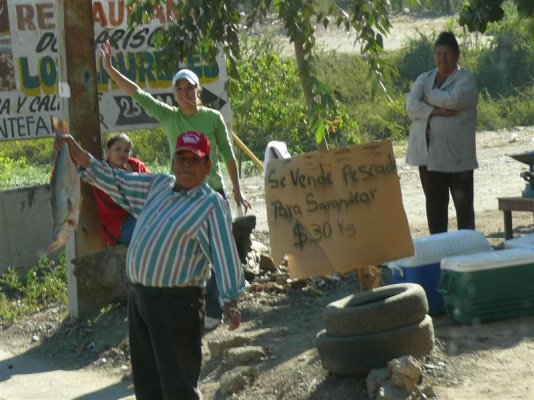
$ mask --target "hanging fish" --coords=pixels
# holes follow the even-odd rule
[[[50,185],[51,195],[50,202],[53,220],[53,225],[52,242],[48,250],[52,252],[60,250],[73,235],[78,223],[81,198],[80,181],[75,165],[70,156],[67,143],[63,143],[62,147],[57,156],[51,177]],[[53,120],[53,126],[56,133],[68,131],[68,127],[67,123],[55,118]]]

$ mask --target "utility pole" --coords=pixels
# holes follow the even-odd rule
[[[58,38],[59,92],[62,100],[61,107],[63,118],[69,121],[70,132],[81,145],[97,158],[102,158],[100,124],[96,70],[92,0],[57,0],[58,8]],[[66,249],[68,267],[67,278],[70,316],[74,318],[82,318],[98,311],[98,306],[92,298],[91,294],[78,285],[73,270],[72,260],[103,248],[105,244],[98,233],[98,219],[95,201],[89,185],[82,182],[82,199],[79,223],[74,240],[69,242]]]

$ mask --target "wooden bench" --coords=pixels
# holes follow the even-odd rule
[[[524,197],[507,197],[503,198],[498,198],[498,208],[503,211],[504,219],[504,225],[505,239],[507,240],[513,238],[512,211],[534,212],[534,198]]]

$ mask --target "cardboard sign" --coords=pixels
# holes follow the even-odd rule
[[[273,259],[276,265],[281,262],[284,255],[288,256],[289,272],[292,277],[301,278],[348,271],[413,255],[414,251],[408,224],[402,201],[399,179],[391,142],[381,141],[362,145],[300,155],[288,160],[272,160],[266,165],[265,184],[267,215]]]

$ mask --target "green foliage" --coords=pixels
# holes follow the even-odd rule
[[[316,61],[316,46],[314,21],[326,27],[333,23],[338,27],[355,31],[361,44],[361,53],[367,55],[368,64],[373,73],[371,91],[385,90],[385,81],[394,71],[381,57],[383,50],[383,36],[388,33],[391,26],[388,16],[389,0],[357,0],[345,2],[345,7],[341,8],[335,1],[318,3],[305,0],[255,0],[247,6],[246,24],[250,27],[258,20],[265,18],[268,12],[274,13],[283,23],[288,38],[294,44],[297,69],[300,83],[308,109],[308,123],[320,142],[327,132],[328,121],[337,118],[339,99],[331,87],[317,78]],[[189,57],[193,53],[208,63],[213,62],[220,49],[224,52],[229,68],[229,75],[238,78],[237,64],[241,50],[238,33],[241,19],[238,7],[240,3],[232,0],[201,0],[172,2],[173,11],[176,16],[176,23],[168,25],[155,36],[154,42],[161,51],[161,64],[166,71],[175,70],[179,63],[183,61],[186,65],[195,64]],[[128,0],[127,5],[131,8],[130,23],[135,24],[147,23],[165,4],[165,0]]]
[[[389,99],[383,96],[372,96],[370,89],[371,82],[369,78],[369,71],[365,61],[352,55],[327,52],[319,56],[319,64],[320,78],[331,85],[335,89],[342,100],[338,106],[339,112],[340,126],[336,127],[335,134],[331,133],[329,137],[330,143],[337,147],[345,145],[355,144],[367,140],[402,137],[405,129],[398,124],[398,120],[406,119],[404,108],[404,94],[390,84]]]
[[[235,130],[258,158],[262,159],[266,145],[271,140],[285,141],[291,154],[314,151],[313,130],[308,121],[302,93],[299,88],[298,73],[293,62],[280,58],[276,49],[267,38],[256,41],[245,40],[243,48],[243,60],[238,66],[240,80],[230,79],[229,92],[233,110]],[[369,70],[366,62],[359,57],[353,55],[324,52],[317,55],[317,64],[318,78],[332,89],[340,100],[337,106],[337,118],[325,121],[322,126],[328,133],[328,142],[333,147],[360,143],[362,139],[369,140],[387,138],[395,139],[404,137],[409,122],[405,112],[404,93],[396,90],[391,91],[391,100],[381,96],[371,97],[370,90]]]
[[[467,26],[470,32],[477,31],[483,33],[486,31],[488,23],[500,21],[504,16],[504,11],[502,7],[503,0],[476,0],[469,3],[465,3],[462,7],[460,14],[459,23],[462,26]]]
[[[0,189],[12,188],[16,187],[29,186],[43,183],[48,181],[50,173],[50,166],[48,165],[45,167],[37,165],[30,165],[25,158],[16,159],[2,156],[0,156]],[[28,140],[23,143],[29,142]]]
[[[33,267],[23,276],[19,276],[14,269],[9,269],[0,275],[0,323],[10,323],[22,316],[34,313],[40,310],[47,308],[53,304],[67,304],[66,269],[66,261],[64,256],[60,257],[59,265],[45,256],[38,260],[37,264]]]
[[[474,71],[479,86],[489,92],[493,96],[508,96],[514,94],[516,90],[528,87],[534,82],[534,48],[532,44],[532,36],[523,17],[513,16],[491,28],[492,39],[490,45],[484,48],[474,56],[477,65]]]
[[[239,136],[255,154],[259,159],[263,159],[263,154],[268,142],[272,140],[280,140],[286,142],[291,153],[309,151],[313,143],[310,139],[309,127],[307,123],[307,114],[304,99],[298,81],[298,75],[294,62],[280,59],[272,41],[264,38],[256,41],[244,39],[243,54],[243,59],[238,65],[239,80],[230,76],[228,90],[233,112],[233,128]],[[242,153],[238,156],[242,160]]]
[[[518,13],[523,17],[534,17],[534,2],[531,1],[533,0],[516,0]]]
[[[494,99],[489,95],[487,91],[483,91],[480,96],[479,101],[477,108],[478,121],[478,125],[479,129],[484,130],[496,130],[508,126],[508,122],[506,118],[501,114],[499,106],[500,102]]]
[[[395,94],[392,101],[382,100],[372,102],[370,101],[364,102],[358,105],[354,111],[359,117],[359,126],[362,142],[382,139],[401,140],[405,137],[409,124],[409,120],[405,111],[405,103],[404,94],[400,93]]]
[[[175,71],[181,62],[190,63],[194,60],[187,59],[193,54],[201,55],[203,59],[209,63],[214,61],[220,49],[222,48],[230,67],[230,73],[235,74],[235,63],[241,54],[238,40],[240,16],[235,0],[200,0],[198,1],[184,1],[172,2],[173,11],[178,17],[179,23],[168,24],[158,34],[154,35],[154,42],[158,48],[162,49],[161,58],[163,66],[169,71]],[[140,24],[147,23],[158,11],[158,7],[166,5],[164,0],[127,0],[127,4],[131,9],[129,23],[134,24]]]
[[[385,87],[383,81],[391,72],[389,65],[379,58],[383,50],[383,35],[387,34],[391,25],[387,16],[387,10],[388,2],[384,0],[376,0],[372,2],[372,6],[367,7],[360,1],[348,2],[343,10],[332,1],[326,12],[314,3],[302,0],[274,2],[278,16],[283,23],[290,41],[294,43],[296,60],[300,81],[306,102],[309,108],[310,121],[317,143],[321,142],[327,133],[328,121],[338,117],[338,106],[341,99],[337,92],[327,83],[319,79],[317,69],[318,60],[316,50],[315,32],[312,22],[315,20],[326,28],[332,23],[347,30],[353,29],[357,32],[361,45],[361,54],[367,54],[368,64],[373,72],[371,89],[375,91],[378,86]],[[267,0],[263,3],[270,5],[271,1]]]
[[[534,87],[531,86],[511,96],[493,98],[486,90],[482,93],[477,107],[478,113],[478,130],[493,130],[517,126],[523,126],[534,125]]]
[[[55,155],[53,149],[53,144],[54,138],[44,138],[25,140],[0,141],[0,158],[9,158],[15,160],[27,160],[30,165],[50,165],[53,163]]]
[[[489,23],[498,22],[504,18],[505,14],[505,9],[503,6],[504,0],[470,0],[465,2],[461,9],[459,21],[460,26],[466,26],[470,32],[478,32],[485,33]],[[515,4],[517,12],[522,18],[534,18],[534,2],[531,0],[512,0],[512,3]],[[531,24],[530,26],[534,28]]]
[[[34,185],[48,182],[55,155],[53,149],[53,138],[39,138],[41,139],[25,140],[0,141],[0,190],[2,189]]]
[[[0,157],[0,187],[6,187],[10,184],[10,179],[14,174],[17,169],[23,168],[26,164],[25,159],[17,160],[10,158],[4,157]]]
[[[242,160],[240,164],[240,177],[247,177],[254,176],[258,175],[258,169],[256,165],[253,161],[249,160]]]
[[[244,39],[243,60],[238,64],[239,80],[230,78],[229,93],[233,111],[233,128],[259,159],[262,159],[267,143],[272,140],[278,140],[286,143],[291,154],[316,150],[316,145],[313,139],[314,128],[310,122],[302,92],[299,85],[298,74],[294,62],[280,58],[278,49],[268,37],[257,40]],[[362,96],[364,100],[369,100],[368,66],[357,57],[330,53],[318,55],[317,65],[320,79],[335,91],[338,98],[342,99],[337,106],[337,117],[323,122],[323,127],[328,133],[328,140],[334,147],[357,143],[360,139],[359,124],[351,113],[352,96]],[[238,152],[239,159],[245,156]]]
[[[431,35],[426,35],[417,30],[418,36],[414,38],[410,38],[404,45],[397,56],[394,64],[397,68],[399,75],[399,80],[397,84],[404,88],[408,88],[418,75],[433,68],[434,68],[434,59],[433,57],[435,37],[435,33]]]

